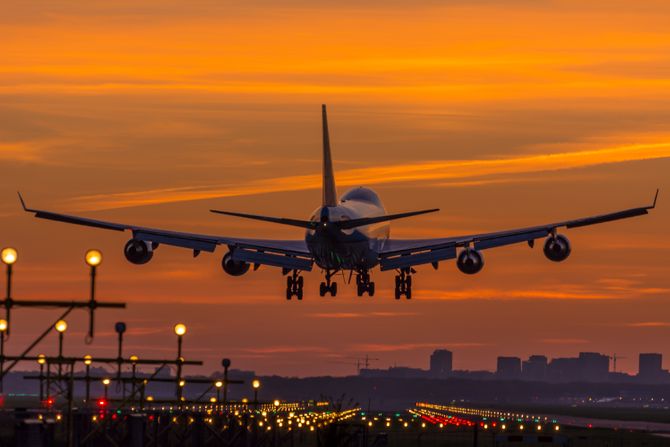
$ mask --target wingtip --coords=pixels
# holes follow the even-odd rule
[[[660,190],[660,188],[657,188],[654,198],[653,203],[651,207],[652,209],[656,207],[656,205]]]
[[[28,211],[28,208],[27,208],[24,200],[20,192],[21,191],[17,191],[17,194],[19,198],[21,204],[24,211]]]

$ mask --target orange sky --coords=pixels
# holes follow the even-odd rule
[[[659,209],[647,217],[569,232],[574,256],[559,266],[544,260],[540,250],[521,246],[487,251],[484,272],[467,278],[450,263],[418,270],[414,301],[392,300],[392,273],[373,273],[378,292],[374,299],[355,297],[355,289],[343,287],[337,299],[318,298],[319,272],[306,274],[306,300],[287,303],[283,297],[284,280],[276,269],[263,268],[242,278],[227,277],[218,265],[225,249],[193,259],[188,251],[162,246],[150,264],[136,267],[125,262],[121,250],[128,236],[36,220],[19,211],[14,191],[21,189],[30,205],[132,223],[224,235],[300,238],[300,230],[212,215],[206,210],[216,208],[304,218],[320,203],[320,103],[327,103],[339,190],[362,183],[378,189],[389,211],[441,207],[441,213],[395,223],[391,233],[398,237],[444,236],[530,225],[647,204],[657,187],[669,192],[670,144],[670,5],[665,1],[532,1],[528,0],[316,2],[147,1],[85,2],[8,0],[0,17],[0,197],[0,244],[19,248],[15,288],[17,298],[83,297],[87,289],[83,252],[93,246],[105,251],[100,277],[100,298],[127,300],[130,309],[100,315],[102,325],[95,351],[113,355],[112,323],[123,318],[130,326],[129,352],[145,356],[175,349],[164,342],[178,319],[190,325],[186,348],[213,370],[223,355],[232,357],[235,366],[271,373],[302,375],[355,372],[346,358],[369,354],[381,359],[376,366],[405,365],[426,367],[429,353],[438,346],[453,349],[457,369],[495,368],[495,355],[570,355],[590,350],[623,356],[617,367],[635,373],[638,351],[670,352],[665,341],[670,333],[668,208],[662,191]],[[19,352],[54,313],[18,311],[9,352]],[[68,350],[79,355],[94,348],[83,345],[84,314],[71,318]]]

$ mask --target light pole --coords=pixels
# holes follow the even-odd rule
[[[90,366],[92,363],[92,355],[84,355],[85,373],[85,401],[88,406],[90,398]]]
[[[108,388],[111,382],[112,381],[108,378],[104,378],[102,381],[104,388],[104,398],[106,402],[108,399]]]
[[[63,345],[64,334],[68,327],[67,323],[63,320],[58,320],[54,326],[59,335],[58,359],[58,380],[62,379],[61,378],[62,370]]]
[[[257,410],[259,401],[258,400],[258,391],[261,387],[261,383],[259,379],[254,379],[252,382],[252,387],[254,391],[254,406]]]
[[[4,352],[5,334],[8,330],[8,323],[5,319],[0,319],[0,393],[4,393]]]
[[[176,379],[177,385],[177,396],[180,403],[182,399],[183,390],[182,379],[181,380],[182,372],[182,364],[183,360],[182,353],[182,345],[183,337],[187,330],[186,325],[179,323],[174,326],[174,333],[178,336],[177,357],[176,361],[177,371],[177,375]]]
[[[122,353],[123,343],[123,335],[126,330],[126,324],[123,322],[117,322],[115,325],[115,330],[118,335],[118,340],[117,363],[117,381],[120,381],[121,377],[121,369],[123,361]]]
[[[39,354],[37,360],[37,361],[39,365],[39,396],[40,402],[43,402],[44,398],[43,386],[44,370],[44,364],[46,363],[46,359],[44,354]]]
[[[0,258],[6,266],[6,297],[4,301],[5,307],[5,318],[8,325],[10,320],[10,314],[13,301],[11,296],[12,290],[11,284],[12,278],[12,267],[18,258],[18,252],[14,248],[6,247],[0,253]],[[6,331],[9,336],[9,325]]]
[[[222,361],[222,365],[224,369],[224,374],[223,395],[223,405],[225,406],[227,403],[228,380],[228,371],[231,365],[231,360],[225,357]]]
[[[219,381],[221,380],[217,381],[216,380],[215,385],[217,394],[216,401],[217,403],[220,402],[220,393],[221,389],[223,386],[223,381]]]
[[[94,315],[97,304],[95,297],[95,286],[96,270],[102,261],[102,254],[99,250],[91,249],[85,253],[85,263],[90,266],[90,277],[91,281],[90,286],[90,297],[88,305],[89,309],[89,331],[86,340],[88,342],[92,341],[94,334]]]
[[[129,359],[132,363],[131,367],[132,369],[131,395],[131,402],[135,399],[136,385],[136,373],[137,361],[139,360],[138,356],[134,355],[131,355]]]

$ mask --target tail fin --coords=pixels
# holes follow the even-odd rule
[[[336,188],[333,170],[329,136],[327,118],[326,105],[323,103],[322,108],[323,136],[323,165],[322,202],[322,206],[337,206]]]

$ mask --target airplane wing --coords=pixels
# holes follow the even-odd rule
[[[179,232],[112,222],[53,212],[28,208],[23,198],[19,192],[19,197],[24,211],[32,213],[38,218],[116,231],[131,231],[134,239],[150,242],[155,246],[162,244],[191,249],[196,257],[201,251],[213,252],[218,245],[227,245],[231,250],[233,259],[259,265],[268,265],[288,269],[293,269],[309,271],[312,267],[313,260],[304,240],[273,240],[240,238]]]
[[[526,242],[532,247],[536,239],[542,238],[554,233],[560,228],[570,229],[639,216],[646,214],[655,207],[658,196],[657,189],[652,205],[618,211],[610,213],[531,227],[488,233],[443,238],[406,240],[398,239],[389,239],[380,253],[379,258],[381,270],[409,268],[416,265],[432,263],[435,267],[439,261],[456,258],[458,247],[471,247],[477,250],[482,250],[519,243]]]

